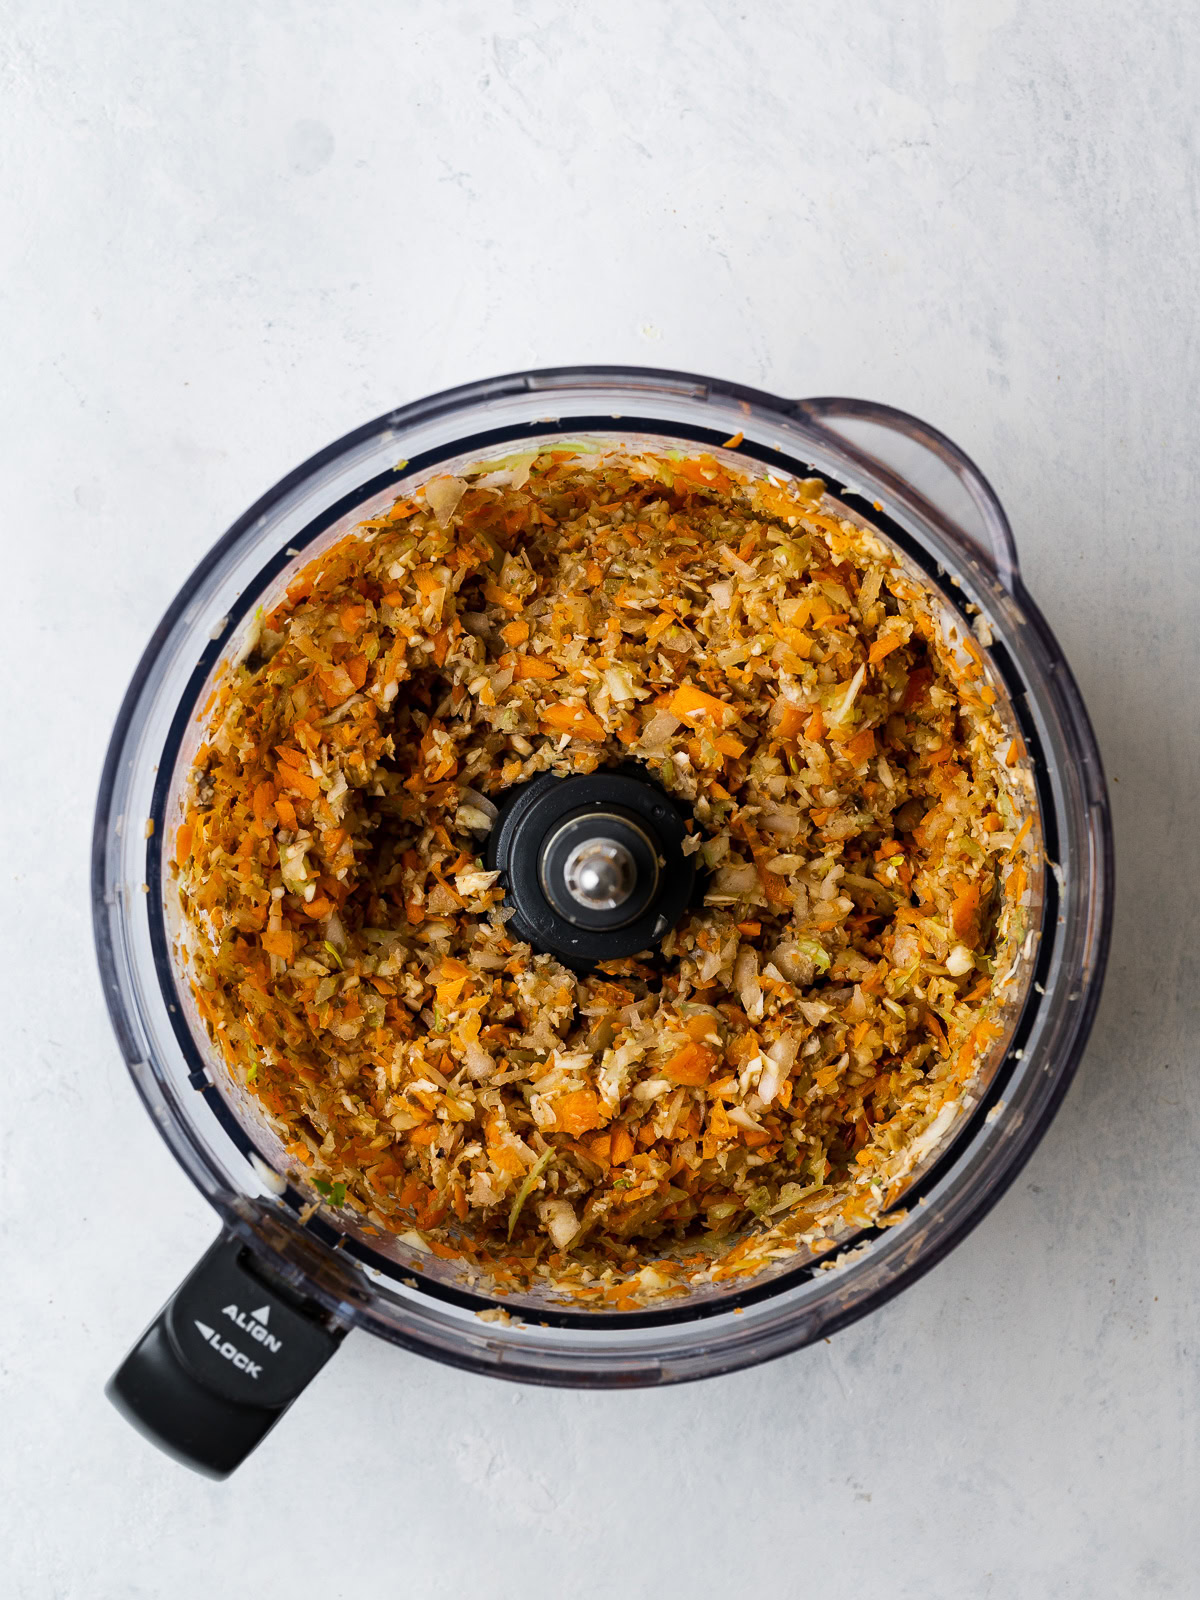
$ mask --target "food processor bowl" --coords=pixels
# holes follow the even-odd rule
[[[601,367],[529,371],[457,388],[392,411],[318,453],[248,509],[195,569],[155,631],[124,699],[104,767],[95,822],[92,870],[95,936],[106,1001],[135,1085],[169,1147],[221,1218],[217,1242],[148,1328],[109,1385],[110,1396],[154,1442],[201,1471],[224,1477],[265,1434],[353,1327],[454,1365],[526,1382],[594,1387],[670,1383],[728,1372],[813,1343],[877,1307],[944,1257],[994,1205],[1036,1146],[1065,1093],[1086,1041],[1104,972],[1112,904],[1112,838],[1101,761],[1079,693],[1057,643],[1023,586],[1007,517],[977,467],[940,432],[887,406],[840,398],[790,400],[707,378],[665,371]],[[877,531],[938,598],[954,626],[974,634],[1031,776],[1037,862],[1030,930],[1008,1026],[946,1127],[938,1130],[894,1214],[853,1233],[822,1259],[787,1255],[753,1278],[733,1279],[632,1310],[580,1310],[544,1294],[490,1296],[414,1234],[386,1241],[308,1194],[291,1175],[276,1139],[232,1080],[195,1011],[176,947],[179,911],[169,864],[180,794],[203,730],[202,711],[221,666],[247,647],[259,608],[323,547],[400,494],[456,466],[565,441],[714,454],[744,471],[823,479],[836,512]]]

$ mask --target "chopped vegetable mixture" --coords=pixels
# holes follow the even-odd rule
[[[896,1203],[917,1160],[945,1134],[1003,1028],[1028,917],[1030,800],[977,645],[966,629],[949,638],[932,596],[877,536],[832,508],[819,481],[740,476],[726,459],[562,447],[434,479],[334,544],[300,571],[213,691],[174,847],[194,1001],[233,1075],[277,1134],[301,1182],[362,1229],[455,1260],[494,1290],[546,1287],[586,1304],[623,1308],[703,1282],[750,1274],[798,1249],[819,1251]],[[483,864],[484,841],[503,791],[541,772],[581,773],[638,761],[689,811],[703,897],[656,950],[579,975],[509,935],[502,888]]]

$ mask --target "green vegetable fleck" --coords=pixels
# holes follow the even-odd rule
[[[512,1239],[516,1224],[523,1207],[538,1180],[553,1158],[555,1151],[549,1148],[538,1159],[528,1173],[517,1192],[510,1213],[508,1227],[508,1240]]]

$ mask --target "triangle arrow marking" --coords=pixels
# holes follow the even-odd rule
[[[212,1328],[201,1322],[195,1318],[195,1325],[201,1332],[205,1339],[211,1342],[214,1337],[214,1332]]]
[[[251,1318],[265,1325],[268,1321],[269,1315],[269,1306],[265,1305],[263,1307],[250,1313]]]

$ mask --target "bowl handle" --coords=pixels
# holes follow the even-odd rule
[[[794,411],[822,435],[849,463],[880,482],[899,502],[907,502],[937,525],[943,536],[968,556],[977,556],[1011,593],[1018,581],[1018,556],[1008,518],[984,474],[957,445],[935,428],[906,412],[878,403],[843,397],[819,397],[794,401]]]
[[[322,1312],[267,1282],[249,1248],[231,1234],[223,1233],[155,1318],[105,1387],[107,1396],[133,1426],[177,1461],[213,1478],[224,1479],[246,1458],[338,1348],[345,1331],[332,1325]]]

